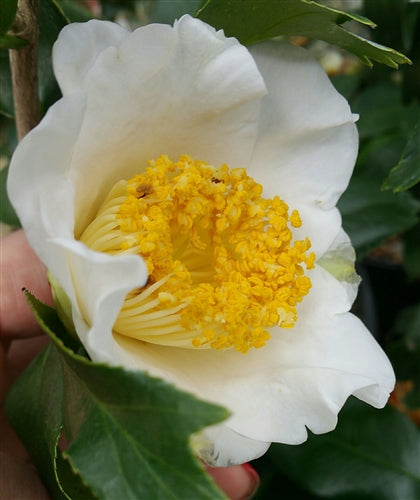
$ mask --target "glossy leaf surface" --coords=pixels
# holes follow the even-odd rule
[[[298,35],[321,40],[337,45],[353,53],[365,64],[372,66],[371,59],[395,68],[409,61],[404,55],[390,48],[369,41],[343,28],[342,24],[347,21],[354,21],[372,27],[376,27],[374,23],[365,17],[340,11],[310,0],[291,0],[274,2],[270,0],[261,0],[257,2],[250,0],[209,0],[197,14],[199,18],[217,28],[223,28],[227,36],[235,36],[241,43],[250,44],[266,39],[281,36],[294,36]]]

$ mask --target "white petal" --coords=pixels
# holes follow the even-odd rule
[[[100,349],[106,349],[106,345],[112,343],[111,336],[112,327],[126,293],[137,286],[143,286],[147,278],[147,272],[143,261],[140,257],[130,256],[117,258],[91,251],[75,240],[73,235],[74,217],[74,193],[77,188],[70,175],[73,146],[79,133],[84,114],[85,102],[82,94],[73,94],[62,99],[52,106],[40,124],[23,139],[13,156],[8,181],[9,195],[25,228],[26,234],[32,246],[71,300],[73,307],[73,314],[77,329],[82,341],[86,341],[89,328],[86,322],[95,323],[94,333],[100,335],[105,332]]]
[[[61,31],[58,39],[54,45],[53,50],[53,66],[55,75],[63,95],[79,91],[82,89],[86,75],[94,63],[99,54],[109,47],[118,46],[124,38],[128,36],[129,32],[117,24],[106,21],[92,20],[85,24],[75,23],[68,25]]]
[[[56,256],[48,241],[54,237],[72,238],[74,222],[74,185],[67,176],[72,157],[72,149],[80,129],[84,111],[84,98],[79,95],[73,95],[62,99],[50,108],[40,124],[21,141],[12,158],[8,180],[8,193],[24,228],[30,244],[56,277],[56,268],[62,267],[61,257]]]
[[[150,25],[135,31],[118,48],[110,48],[100,54],[86,77],[87,106],[84,119],[74,151],[71,174],[79,185],[77,192],[76,236],[93,216],[103,195],[119,178],[128,178],[144,169],[146,160],[166,154],[176,159],[179,154],[186,153],[202,160],[217,164],[225,162],[235,166],[248,163],[255,140],[259,110],[259,99],[265,92],[265,85],[249,52],[234,39],[227,39],[200,21],[185,16],[172,28],[161,25]]]
[[[116,363],[144,369],[155,375],[171,380],[175,385],[200,397],[226,406],[233,414],[227,425],[234,431],[253,440],[268,442],[299,443],[306,439],[306,426],[314,432],[325,432],[335,427],[338,412],[349,395],[353,394],[379,408],[384,405],[394,384],[394,377],[391,365],[383,352],[361,322],[351,314],[346,312],[350,303],[345,289],[325,270],[319,268],[319,274],[315,280],[316,293],[310,294],[313,302],[308,306],[313,313],[302,314],[296,326],[290,330],[274,329],[271,339],[265,348],[251,351],[244,355],[235,351],[197,351],[192,354],[189,350],[153,346],[120,337],[116,338],[121,348]]]
[[[311,322],[313,317],[331,317],[337,314],[348,312],[351,307],[353,302],[347,292],[346,288],[329,272],[320,266],[316,265],[314,269],[306,272],[307,276],[311,279],[312,287],[307,295],[303,298],[302,302],[297,305],[299,322],[301,318],[310,318]]]
[[[209,427],[205,429],[193,439],[193,450],[208,464],[212,466],[224,467],[236,464],[241,464],[257,458],[264,454],[267,450],[271,443],[253,440],[240,435],[231,429],[225,424]]]
[[[80,242],[57,238],[51,242],[57,247],[57,252],[66,253],[66,265],[57,270],[60,275],[60,281],[64,290],[69,296],[75,306],[73,310],[73,319],[79,335],[87,350],[90,351],[90,343],[94,344],[99,357],[103,360],[110,357],[113,349],[112,328],[127,293],[135,288],[144,286],[148,277],[147,268],[144,262],[140,257],[132,255],[122,256],[111,256],[103,253],[92,251]],[[68,282],[63,275],[67,267],[72,281]]]
[[[279,195],[293,208],[297,208],[301,213],[305,225],[297,234],[305,233],[310,237],[315,251],[319,257],[328,248],[338,232],[341,221],[334,207],[340,195],[346,188],[356,159],[358,139],[353,117],[345,99],[337,93],[321,66],[305,50],[283,43],[261,43],[252,47],[251,51],[264,78],[268,89],[268,95],[263,98],[259,135],[250,171],[257,180],[263,184],[265,196]]]

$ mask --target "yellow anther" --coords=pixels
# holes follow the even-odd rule
[[[272,199],[262,199],[262,188],[241,168],[230,169],[227,165],[215,167],[182,154],[176,163],[165,156],[150,161],[144,172],[127,181],[121,181],[113,187],[96,217],[80,238],[89,247],[112,254],[129,253],[141,255],[145,261],[149,272],[148,284],[142,289],[132,291],[127,297],[114,327],[114,332],[147,342],[187,348],[235,349],[245,354],[249,349],[263,347],[270,338],[268,328],[279,325],[283,328],[292,328],[297,320],[296,306],[309,291],[311,284],[303,269],[314,267],[315,255],[308,252],[311,245],[309,239],[294,241],[292,229],[302,225],[297,209],[289,213],[288,205],[277,196]]]
[[[296,228],[301,227],[302,223],[300,216],[297,210],[293,210],[290,216],[290,222],[292,226]]]

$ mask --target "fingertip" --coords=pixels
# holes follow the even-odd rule
[[[2,259],[1,266],[0,293],[1,297],[0,304],[0,335],[4,338],[12,339],[25,337],[40,333],[40,329],[27,303],[22,288],[27,289],[43,302],[52,304],[51,293],[46,274],[46,268],[36,255],[30,246],[22,230],[18,230],[3,237],[0,242]]]
[[[223,492],[227,495],[230,500],[249,500],[256,492],[260,483],[260,479],[258,474],[253,467],[246,463],[247,464],[238,465],[227,467],[214,468],[210,467],[206,468],[208,472],[213,478],[215,482]]]

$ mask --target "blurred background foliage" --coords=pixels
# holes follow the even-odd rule
[[[260,500],[281,498],[306,499],[326,498],[340,500],[363,499],[415,500],[420,497],[420,229],[420,125],[420,2],[404,0],[331,0],[319,3],[368,17],[379,26],[375,29],[355,23],[348,28],[369,39],[396,49],[410,58],[413,64],[394,69],[376,63],[372,69],[365,66],[354,56],[327,43],[299,36],[291,38],[291,42],[307,47],[323,64],[336,88],[349,100],[352,110],[359,115],[360,151],[353,178],[339,203],[344,227],[349,234],[357,251],[359,272],[363,279],[354,311],[365,323],[387,352],[395,369],[398,381],[387,408],[379,412],[351,397],[340,415],[337,430],[322,436],[311,435],[306,443],[300,446],[273,445],[265,456],[252,463],[262,476],[262,483],[256,498]],[[60,30],[66,23],[85,21],[94,17],[112,20],[130,28],[153,22],[172,23],[174,19],[185,13],[195,14],[204,2],[199,0],[40,0],[39,91],[42,113],[61,96],[51,68],[51,48]],[[0,50],[0,185],[2,232],[20,224],[8,202],[5,186],[8,162],[17,142],[13,116],[13,103],[7,50]],[[258,0],[263,6],[268,7],[269,1]]]

